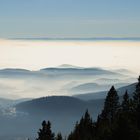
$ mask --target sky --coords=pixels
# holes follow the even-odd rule
[[[73,37],[71,38],[78,37],[86,38],[91,37],[140,37],[140,0],[0,0],[0,38],[21,38],[44,37],[59,38],[64,37],[66,38]]]
[[[5,40],[1,39],[0,42],[0,69],[7,68],[20,68],[32,70],[37,70],[48,67],[55,67],[64,64],[69,64],[77,66],[86,67],[98,67],[107,69],[111,70],[112,69],[127,69],[139,74],[140,69],[140,65],[139,60],[140,62],[140,41],[79,41],[65,41],[61,40],[57,41],[51,40],[53,41],[39,40]]]

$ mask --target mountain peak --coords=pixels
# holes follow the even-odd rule
[[[83,68],[81,67],[80,67],[68,64],[64,64],[57,66],[60,68]]]

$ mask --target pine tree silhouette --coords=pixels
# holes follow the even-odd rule
[[[140,104],[140,77],[139,75],[137,86],[136,84],[136,89],[134,93],[133,99],[134,99],[135,108],[137,109],[137,108]]]
[[[61,133],[58,133],[55,139],[56,140],[63,140]]]
[[[107,95],[106,100],[105,98],[104,108],[102,112],[100,117],[103,119],[106,119],[110,121],[108,122],[112,122],[119,108],[119,97],[115,88],[114,87],[113,85]]]
[[[91,118],[88,112],[88,109],[85,114],[81,119],[79,123],[78,122],[76,123],[74,131],[69,135],[68,140],[93,140],[94,138],[94,130],[95,128],[94,123],[93,123]]]
[[[37,140],[54,140],[54,133],[52,133],[51,128],[51,124],[49,120],[46,124],[46,121],[43,121],[42,124],[42,129],[39,129],[38,136]]]
[[[130,101],[129,96],[127,90],[126,91],[123,97],[122,105],[121,106],[123,111],[127,112],[130,111]]]

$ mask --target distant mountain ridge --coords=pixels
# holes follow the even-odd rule
[[[103,74],[116,75],[121,75],[121,74],[106,70],[98,68],[46,68],[39,70],[42,71],[49,73],[48,74],[50,73],[51,74],[55,73],[53,74],[72,74],[81,75],[79,74],[88,75],[99,75]]]
[[[74,66],[72,65],[65,64],[58,67],[46,68],[34,71],[23,69],[1,69],[0,72],[0,97],[7,98],[31,98],[34,96],[36,97],[50,95],[68,95],[86,93],[105,90],[105,89],[109,87],[106,85],[118,85],[117,87],[123,86],[124,84],[129,83],[131,81],[135,82],[135,79],[131,76],[109,70],[94,67],[88,68]],[[70,89],[75,89],[78,91],[74,92]],[[85,89],[89,89],[88,88],[91,90],[81,90],[85,87]],[[89,86],[89,83],[93,83],[91,84]],[[79,91],[76,89],[80,89]],[[80,86],[77,88],[75,87]]]
[[[69,64],[61,64],[63,65],[59,65],[59,66],[55,68],[78,68],[76,69],[80,68],[84,68],[83,67],[71,65]]]
[[[76,66],[67,64],[63,64],[57,67],[49,67],[41,69],[37,71],[31,71],[26,69],[14,68],[10,68],[0,69],[0,74],[17,73],[21,74],[24,73],[35,73],[44,71],[48,72],[52,71],[52,73],[55,72],[66,72],[67,70],[67,74],[69,72],[74,73],[75,71],[77,75],[77,72],[81,73],[85,72],[93,74],[118,74],[118,75],[120,74],[121,76],[121,72],[124,71],[131,72],[125,69],[121,70],[123,69],[119,70],[121,69],[117,70],[108,70],[100,68],[94,67],[90,67],[88,68]]]
[[[41,37],[39,38],[12,38],[10,39],[17,40],[70,40],[68,41],[72,40],[76,40],[74,41],[78,40],[76,41],[80,40],[78,41],[83,40],[90,40],[88,41],[93,40],[100,40],[98,41],[102,40],[100,41],[105,40],[115,40],[113,41],[117,40],[115,41],[120,40],[129,40],[127,41],[131,40],[134,41],[132,40],[137,41],[139,41],[140,39],[140,37],[121,37],[123,38],[119,37],[98,37],[94,38],[96,37],[84,38],[62,38],[64,37],[60,38],[51,38]]]
[[[0,69],[0,73],[2,73],[6,72],[4,73],[8,72],[6,73],[10,72],[13,73],[11,72],[16,73],[25,73],[26,72],[27,73],[32,71],[24,69],[11,68],[7,68],[5,69]]]
[[[108,91],[99,91],[101,92],[89,93],[88,93],[76,95],[72,96],[78,98],[82,100],[91,100],[100,99],[104,99],[106,96]],[[120,97],[123,96],[126,90],[128,91],[128,95],[129,93],[131,97],[133,95],[131,94],[135,91],[136,85],[138,83],[134,83],[129,85],[128,85],[117,89],[118,93],[118,94]]]
[[[92,92],[94,92],[95,93],[100,91],[107,90],[113,85],[117,88],[121,88],[120,87],[129,85],[129,83],[121,83],[107,84],[101,85],[103,84],[95,83],[83,83],[85,84],[81,84],[74,87],[70,89],[71,93],[76,94],[76,96],[78,92],[81,93],[89,92],[87,93]]]
[[[49,117],[55,117],[56,114],[59,118],[58,114],[62,114],[60,115],[61,117],[63,113],[64,116],[69,116],[74,115],[78,117],[84,110],[88,109],[92,112],[94,112],[94,116],[92,117],[97,117],[97,115],[102,108],[104,101],[108,91],[102,91],[104,92],[100,92],[92,94],[92,93],[80,95],[72,96],[53,96],[43,97],[26,101],[21,102],[16,104],[15,108],[16,106],[17,111],[20,111],[27,112],[32,115],[35,114],[40,116],[41,115],[46,115]],[[119,97],[121,98],[124,94],[126,89],[131,97],[134,91],[137,83],[136,83],[117,89]]]

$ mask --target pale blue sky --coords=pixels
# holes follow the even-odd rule
[[[140,0],[0,0],[0,37],[3,38],[26,37],[140,37]]]

